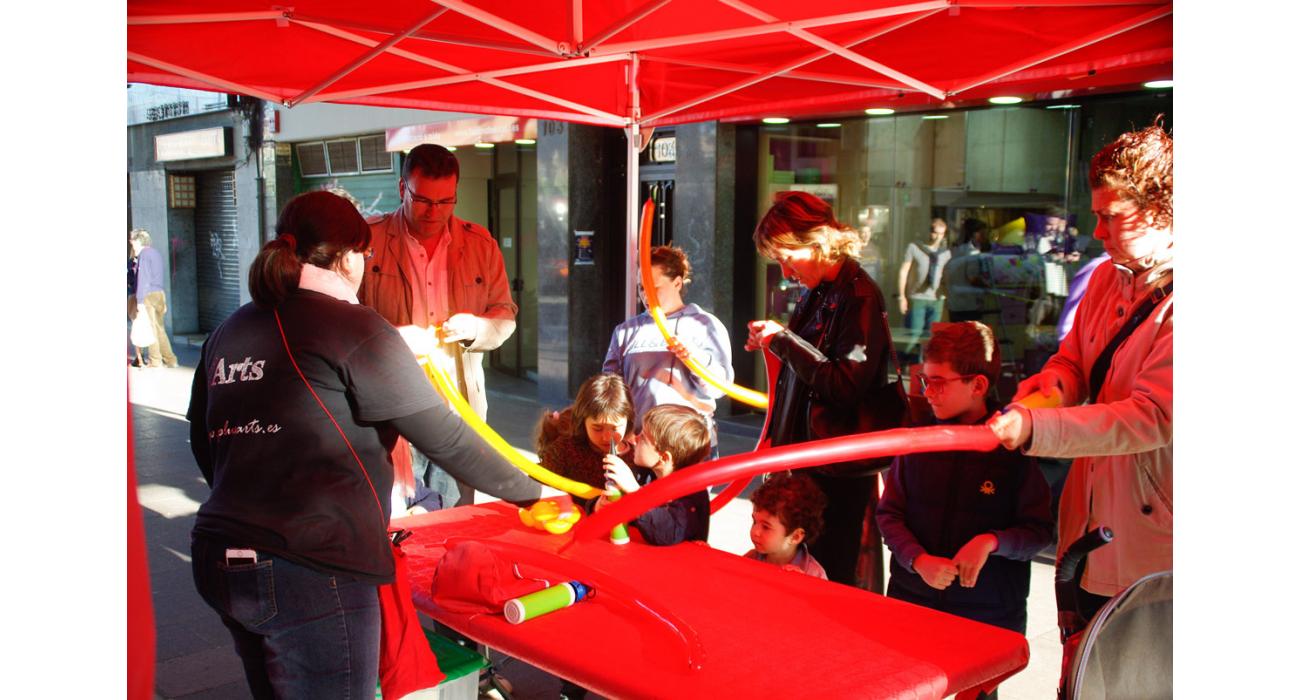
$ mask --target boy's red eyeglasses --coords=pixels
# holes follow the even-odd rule
[[[949,382],[960,380],[961,381],[968,381],[973,378],[981,375],[973,374],[961,375],[949,378],[934,376],[928,376],[924,374],[918,374],[917,378],[923,393],[932,387],[936,393],[942,393],[945,389]]]

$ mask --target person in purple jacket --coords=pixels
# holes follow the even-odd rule
[[[1054,541],[1049,488],[1033,457],[999,448],[991,452],[956,451],[909,455],[896,458],[887,478],[876,516],[885,543],[892,552],[888,596],[1018,632],[1025,633],[1030,575],[1029,559]],[[980,322],[934,324],[932,338],[925,348],[921,386],[939,424],[980,425],[991,415],[989,393],[1000,367],[1000,349],[991,329]]]
[[[137,275],[135,293],[139,312],[144,313],[154,327],[157,342],[148,347],[148,367],[178,367],[178,360],[173,351],[167,334],[164,320],[167,307],[164,285],[164,261],[160,252],[151,246],[151,235],[143,229],[135,229],[129,234],[133,253],[138,259]]]

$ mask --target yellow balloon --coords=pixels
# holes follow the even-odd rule
[[[666,325],[666,320],[661,309],[652,278],[650,244],[654,207],[653,201],[648,199],[643,208],[640,242],[640,272],[648,310],[665,340],[671,344],[676,340]],[[711,373],[692,357],[688,355],[683,361],[688,368],[707,383],[733,398],[755,408],[768,409],[768,398],[767,394],[720,379]]]
[[[451,403],[453,408],[469,426],[500,454],[515,466],[532,478],[544,484],[584,499],[596,498],[603,492],[587,484],[569,479],[556,474],[527,458],[507,442],[481,419],[460,393],[446,373],[438,367],[432,358],[426,355],[419,357],[419,361],[433,385]]]

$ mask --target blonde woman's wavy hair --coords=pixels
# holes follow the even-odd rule
[[[757,250],[766,257],[776,259],[775,249],[780,247],[791,248],[816,247],[823,258],[830,260],[859,257],[864,242],[857,231],[837,220],[831,207],[827,202],[807,192],[785,191],[776,194],[776,200],[755,229],[753,237]]]

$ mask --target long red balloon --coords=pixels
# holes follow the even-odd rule
[[[782,363],[780,359],[768,349],[764,348],[761,352],[764,359],[768,390],[768,404],[763,426],[758,443],[755,449],[762,450],[767,448],[767,437],[772,421],[773,413],[772,408],[774,401],[772,387],[776,386]],[[752,477],[735,480],[710,501],[710,514],[716,513],[729,502],[743,492],[752,479]]]
[[[945,451],[990,451],[1001,446],[999,441],[987,425],[971,426],[938,426],[900,429],[830,438],[729,456],[674,473],[620,499],[580,522],[573,530],[574,538],[604,537],[615,524],[630,521],[640,514],[672,500],[707,488],[718,483],[747,481],[756,475],[779,470],[798,469],[835,463],[898,455]]]

